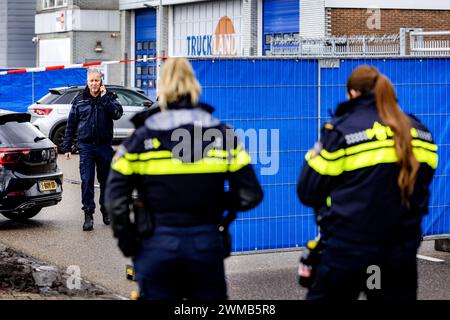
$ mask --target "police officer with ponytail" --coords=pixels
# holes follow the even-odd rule
[[[363,291],[369,299],[396,300],[412,300],[417,298],[417,270],[416,255],[421,239],[421,219],[428,211],[430,192],[429,188],[438,162],[437,147],[428,129],[415,117],[404,113],[398,104],[395,91],[389,79],[374,67],[363,65],[353,71],[347,82],[348,101],[339,105],[330,123],[324,125],[319,142],[307,153],[297,190],[300,200],[306,205],[314,208],[316,220],[321,232],[320,250],[321,254],[312,284],[307,295],[307,299],[357,299]]]

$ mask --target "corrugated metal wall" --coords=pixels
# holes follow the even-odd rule
[[[305,60],[290,59],[284,60],[244,59],[234,60],[193,60],[193,64],[203,88],[203,100],[215,106],[217,115],[236,128],[246,129],[278,130],[280,146],[276,147],[276,134],[272,140],[258,135],[258,143],[269,139],[267,156],[264,148],[250,155],[257,161],[255,166],[265,193],[265,199],[259,207],[247,213],[241,213],[232,227],[235,252],[270,249],[293,248],[303,245],[317,233],[312,210],[301,205],[296,195],[296,186],[305,153],[318,138],[318,124],[327,120],[337,103],[345,99],[345,83],[353,68],[361,64],[373,64],[390,77],[397,89],[400,102],[407,112],[415,113],[432,131],[439,146],[440,164],[433,183],[430,213],[423,221],[423,235],[450,234],[449,191],[446,187],[449,172],[448,155],[450,92],[450,59],[411,59],[341,60],[338,68],[321,68],[319,82],[319,63],[317,59]],[[278,165],[279,169],[275,175],[262,175],[263,170]],[[273,145],[275,151],[269,152]],[[280,156],[277,163],[275,155]]]
[[[312,37],[310,38],[319,37],[324,37],[326,33],[326,28],[325,21],[326,23],[325,8],[325,0],[300,0],[300,33],[302,37]]]

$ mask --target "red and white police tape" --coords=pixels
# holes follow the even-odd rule
[[[159,60],[163,60],[169,58],[165,56],[160,56],[158,57],[154,57],[138,59],[119,60],[109,61],[105,61],[91,62],[80,64],[63,65],[40,67],[28,68],[12,70],[4,71],[0,72],[0,75],[20,74],[25,73],[34,72],[38,72],[55,70],[70,69],[83,68],[108,65],[121,63],[140,62],[146,62],[161,59]]]

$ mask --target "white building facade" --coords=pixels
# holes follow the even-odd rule
[[[121,14],[119,10],[119,0],[98,1],[90,0],[36,0],[35,36],[37,48],[37,66],[62,65],[99,61],[116,60],[121,58]],[[115,66],[104,70],[108,83],[120,83],[124,71]]]

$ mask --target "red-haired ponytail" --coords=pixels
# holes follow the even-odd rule
[[[384,124],[390,127],[394,134],[394,142],[396,153],[400,167],[400,172],[398,178],[398,184],[400,191],[402,204],[409,207],[409,198],[413,192],[419,166],[419,164],[413,153],[411,141],[411,123],[409,117],[401,111],[398,105],[395,91],[389,79],[374,67],[364,65],[359,67],[353,71],[347,83],[347,89],[349,93],[351,89],[364,93],[371,92],[375,94],[377,110],[380,117]]]

